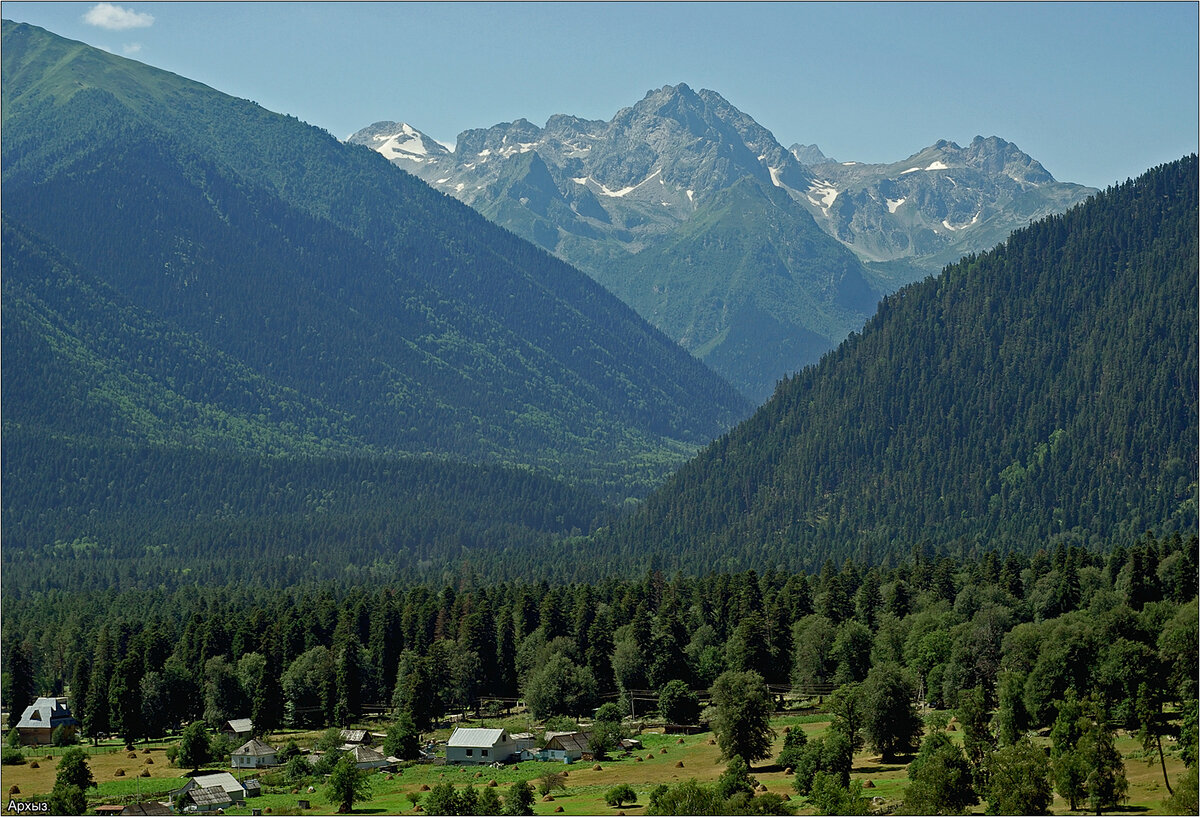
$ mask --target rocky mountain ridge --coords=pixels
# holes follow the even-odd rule
[[[381,152],[394,163],[587,272],[753,398],[764,399],[779,378],[814,361],[867,320],[879,296],[936,271],[965,254],[988,249],[1031,220],[1066,209],[1095,191],[1057,181],[1036,161],[1002,138],[978,138],[965,148],[943,140],[899,162],[879,166],[830,160],[816,145],[783,147],[769,131],[714,91],[679,85],[656,89],[606,122],[555,114],[542,129],[524,119],[462,132],[451,152],[405,123],[378,122],[348,139]],[[754,185],[783,190],[788,196],[771,200],[788,212],[788,226],[742,223],[738,236],[725,235],[725,225],[705,215],[713,208],[732,212],[727,191],[740,191],[751,210],[761,197],[750,190]],[[673,275],[671,309],[663,309],[662,253],[668,245],[678,259],[682,235],[692,240],[691,273]],[[804,343],[761,343],[755,329],[736,325],[738,315],[772,324],[771,338],[804,337]],[[764,263],[703,267],[735,243]],[[720,348],[731,333],[748,340],[741,352]],[[703,332],[696,333],[698,313],[718,314]],[[799,242],[811,249],[802,257],[788,247]],[[867,282],[872,295],[862,298],[860,279]],[[789,283],[779,287],[779,271]]]

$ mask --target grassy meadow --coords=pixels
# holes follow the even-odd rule
[[[644,743],[641,751],[594,764],[587,761],[569,765],[529,761],[500,768],[415,764],[394,773],[372,774],[372,799],[358,804],[354,813],[367,815],[420,814],[406,795],[448,780],[459,786],[486,786],[494,782],[502,797],[516,780],[528,780],[536,787],[538,778],[550,771],[566,772],[567,789],[552,792],[550,800],[537,796],[533,812],[539,815],[605,815],[644,813],[651,789],[660,784],[673,784],[692,778],[704,783],[714,781],[724,769],[712,733],[683,736],[665,735],[658,731],[644,731],[636,736]],[[139,794],[145,799],[162,795],[186,782],[185,771],[172,766],[165,756],[169,741],[140,746],[132,754],[119,745],[85,746],[98,787],[88,792],[90,805],[121,802]],[[1137,739],[1121,731],[1117,744],[1124,757],[1130,797],[1119,813],[1146,814],[1162,813],[1162,800],[1167,796],[1156,754],[1145,753]],[[907,780],[907,764],[886,764],[866,750],[855,756],[851,779],[863,781],[865,795],[876,798],[875,809],[888,812],[900,803]],[[60,749],[51,750],[26,750],[30,764],[3,767],[4,800],[38,800],[52,789]],[[333,814],[337,809],[325,799],[320,784],[310,794],[305,787],[265,785],[264,795],[225,812],[230,815],[250,815],[252,807],[266,814]],[[752,774],[769,791],[792,798],[799,814],[813,813],[792,790],[790,775],[768,760],[752,765]],[[821,714],[780,716],[772,722],[776,731],[775,754],[782,746],[784,728],[802,728],[813,738],[829,728],[828,716]],[[638,802],[616,809],[605,804],[605,791],[620,783],[629,783],[638,794]],[[291,731],[272,734],[267,742],[281,747],[291,739],[303,746],[313,743],[320,733]],[[1167,772],[1174,781],[1184,770],[1176,752],[1167,752]],[[504,726],[518,732],[530,724],[514,719],[506,721],[486,721],[475,725]],[[1056,796],[1053,814],[1071,814],[1066,802]],[[443,728],[432,736],[445,741],[451,730]],[[981,802],[970,813],[983,814],[987,805]],[[228,767],[212,765],[206,771],[229,771]],[[300,809],[299,801],[308,800],[310,808]],[[21,794],[7,795],[13,785]],[[952,738],[961,739],[961,732],[951,731]]]

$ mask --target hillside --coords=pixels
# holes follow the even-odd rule
[[[6,393],[5,426],[66,436],[99,435],[138,444],[170,442],[261,454],[291,453],[418,454],[529,467],[618,498],[646,489],[749,410],[738,393],[584,275],[391,166],[374,152],[340,143],[325,132],[176,76],[22,25],[4,23],[3,174],[6,234],[21,237],[5,243],[5,320],[21,327],[27,366],[55,376]],[[70,286],[46,272],[46,264],[69,271]]]
[[[868,562],[893,561],[918,543],[967,549],[991,547],[1027,551],[1061,538],[1084,545],[1150,529],[1195,530],[1197,508],[1197,160],[1193,155],[1098,195],[1083,205],[1020,230],[993,251],[967,259],[884,300],[875,318],[822,361],[788,380],[757,413],[685,466],[633,516],[592,542],[593,558],[699,570],[732,565],[818,568],[826,559],[853,556]]]

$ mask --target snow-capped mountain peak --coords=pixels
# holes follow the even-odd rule
[[[416,164],[437,164],[439,160],[452,154],[445,146],[413,127],[407,123],[383,121],[374,124],[357,132],[348,141],[363,144],[377,151],[390,160],[412,162]]]

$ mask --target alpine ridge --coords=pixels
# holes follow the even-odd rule
[[[370,147],[435,187],[466,202],[492,220],[580,267],[756,401],[767,398],[780,378],[818,360],[872,314],[879,296],[931,273],[968,252],[991,248],[1015,228],[1084,200],[1094,190],[1059,183],[1016,147],[997,138],[976,139],[967,150],[944,141],[896,165],[872,166],[833,162],[814,145],[785,149],[771,133],[714,91],[679,84],[654,90],[606,122],[555,114],[542,129],[523,119],[461,133],[452,152],[441,147],[408,123],[378,122],[352,135],[348,141]],[[763,199],[771,200],[777,219],[745,219],[735,234],[713,212],[754,211]]]

